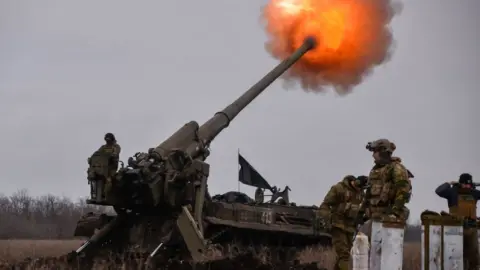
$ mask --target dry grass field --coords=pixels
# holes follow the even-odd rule
[[[10,196],[0,195],[0,239],[33,239],[31,240],[0,240],[0,269],[48,269],[53,269],[48,266],[41,268],[37,265],[57,265],[62,259],[66,261],[66,255],[59,259],[57,257],[67,254],[81,245],[82,240],[32,240],[36,239],[70,239],[74,231],[78,220],[88,212],[103,213],[112,212],[109,208],[87,205],[83,199],[75,203],[68,198],[51,195],[36,197],[29,195],[27,190],[20,190]],[[227,251],[226,254],[222,252],[213,256],[206,256],[207,261],[210,257],[220,263],[211,263],[207,268],[197,266],[197,270],[207,269],[211,270],[222,269],[271,269],[270,265],[261,265],[262,262],[276,263],[275,258],[270,258],[266,252],[260,252],[253,254],[247,251],[239,255],[235,252]],[[320,264],[329,270],[335,255],[333,251],[313,249],[307,249],[296,255],[299,263],[311,263],[315,266],[306,268],[302,266],[291,267],[284,264],[274,269],[317,269],[316,265]],[[415,270],[420,268],[420,248],[418,244],[407,244],[404,251],[405,258],[404,269]],[[419,241],[421,235],[421,227],[417,224],[410,224],[407,228],[405,234],[405,242]],[[119,269],[115,266],[123,265],[123,269],[139,269],[125,264],[130,258],[119,258],[120,262],[112,267],[111,258],[107,258],[107,261],[100,261],[101,266],[96,265],[95,269]],[[14,263],[22,261],[22,267],[12,268],[5,264]],[[64,264],[68,266],[53,268],[56,269],[72,269],[71,265]],[[168,269],[190,269],[188,268],[174,267]],[[33,260],[25,260],[29,257]]]
[[[404,247],[404,258],[403,269],[412,270],[420,270],[421,268],[421,247],[420,243],[406,243]]]
[[[49,257],[62,255],[78,248],[83,242],[82,240],[0,240],[0,262],[15,262],[23,260],[27,258]]]
[[[61,256],[77,248],[82,244],[82,240],[0,240],[0,263],[9,263],[18,262],[30,258]],[[333,269],[331,259],[336,255],[330,251],[321,251],[321,252],[309,249],[301,253],[298,259],[303,263],[319,262],[328,269]],[[417,243],[406,243],[404,251],[404,269],[413,270],[421,269],[420,266],[420,245]],[[263,258],[259,258],[263,261],[269,259]]]

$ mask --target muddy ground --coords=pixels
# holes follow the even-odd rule
[[[293,269],[327,270],[334,269],[325,262],[319,262],[303,263],[298,260],[288,263],[270,261],[266,261],[251,254],[240,255],[235,258],[226,258],[192,266],[191,264],[179,261],[157,262],[157,265],[151,268],[147,268],[144,263],[145,258],[117,259],[96,260],[92,265],[76,261],[72,262],[67,260],[67,256],[57,257],[51,257],[35,259],[27,259],[21,262],[9,264],[5,263],[0,269],[14,269],[18,270],[43,269],[123,269],[160,269],[183,270],[221,270],[230,269],[234,270],[239,269],[263,270],[274,269],[284,270]]]

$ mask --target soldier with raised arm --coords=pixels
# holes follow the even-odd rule
[[[336,270],[348,270],[349,265],[350,253],[353,243],[353,236],[356,230],[358,216],[363,216],[364,213],[360,213],[364,195],[363,187],[367,184],[368,180],[367,176],[361,176],[357,178],[351,175],[347,175],[343,180],[331,187],[324,199],[319,208],[319,215],[331,225],[331,232],[333,245],[337,255]]]
[[[370,172],[369,179],[370,188],[369,192],[368,207],[366,211],[368,217],[373,220],[381,221],[381,219],[387,216],[402,222],[407,222],[409,215],[409,209],[405,206],[409,202],[412,189],[410,179],[414,177],[401,162],[401,158],[391,157],[396,148],[395,144],[386,139],[380,139],[367,144],[366,149],[372,152],[375,164]]]
[[[450,214],[461,217],[464,221],[464,265],[466,270],[470,270],[477,269],[478,263],[478,243],[476,222],[477,220],[477,209],[476,205],[478,200],[480,200],[480,191],[474,188],[472,174],[464,173],[460,175],[458,182],[449,182],[441,184],[435,191],[437,195],[447,200]]]

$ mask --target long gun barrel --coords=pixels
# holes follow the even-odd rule
[[[207,179],[209,175],[210,165],[203,161],[208,157],[210,143],[220,134],[241,111],[305,54],[316,46],[314,38],[307,38],[302,45],[289,57],[283,61],[237,99],[223,110],[218,112],[201,126],[195,120],[187,123],[157,147],[149,149],[148,153],[138,153],[129,158],[127,167],[120,169],[115,175],[110,196],[100,204],[114,206],[114,209],[128,209],[134,211],[144,210],[148,213],[154,209],[158,210],[162,214],[169,211],[179,214],[175,225],[183,238],[194,260],[200,260],[205,246],[205,240],[203,236],[203,211],[205,199],[207,192]],[[108,239],[110,233],[121,221],[115,220],[103,228],[80,248],[75,253],[86,252],[96,244]],[[109,164],[109,160],[101,156],[95,161],[91,161],[91,164]],[[151,255],[152,258],[159,251],[159,247]],[[101,171],[102,176],[107,179],[108,175]],[[160,242],[158,247],[164,246]]]
[[[197,188],[196,184],[186,187],[187,190],[177,192],[172,189],[183,186],[183,184],[170,185],[170,183],[193,183],[203,176],[208,177],[209,165],[201,163],[210,155],[209,148],[210,144],[230,123],[237,115],[272,83],[294,64],[306,53],[315,47],[315,39],[307,38],[303,44],[289,57],[283,61],[237,99],[223,110],[218,112],[201,126],[195,120],[187,123],[157,147],[149,149],[148,153],[137,153],[134,158],[130,158],[128,164],[133,170],[122,170],[116,175],[117,179],[122,179],[122,183],[129,183],[138,182],[148,184],[153,198],[153,204],[157,205],[163,201],[167,201],[171,205],[180,205],[176,201],[180,193],[192,194]],[[130,194],[132,188],[127,188],[126,194]],[[138,195],[132,194],[131,198]]]
[[[284,60],[236,100],[223,110],[218,112],[200,127],[197,122],[193,121],[189,122],[156,148],[153,150],[158,154],[164,157],[173,149],[181,149],[185,151],[193,158],[199,159],[203,148],[208,146],[219,133],[228,126],[231,121],[249,104],[259,95],[272,83],[301,58],[305,53],[314,48],[316,44],[314,38],[307,38],[301,47],[298,48],[291,56]]]

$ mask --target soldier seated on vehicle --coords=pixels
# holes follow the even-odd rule
[[[319,208],[319,215],[327,222],[331,222],[331,232],[333,245],[337,254],[336,269],[341,270],[348,270],[349,265],[350,253],[353,243],[353,236],[356,231],[358,218],[364,216],[361,206],[365,196],[363,189],[366,185],[368,180],[367,176],[355,177],[351,175],[347,175],[343,180],[331,187]]]
[[[112,179],[115,175],[118,169],[119,157],[121,151],[121,147],[117,142],[115,137],[112,133],[108,133],[103,137],[106,143],[96,150],[88,160],[89,167],[88,172],[88,179],[91,185],[91,198],[97,201],[102,201],[106,199],[105,197],[111,189],[112,185]]]
[[[437,195],[447,200],[450,214],[453,215],[462,217],[465,221],[464,232],[464,261],[465,269],[477,269],[477,265],[479,264],[478,255],[478,243],[476,221],[477,223],[476,205],[478,200],[480,200],[480,190],[475,189],[472,176],[466,172],[460,175],[458,182],[449,182],[441,184],[435,191]]]

